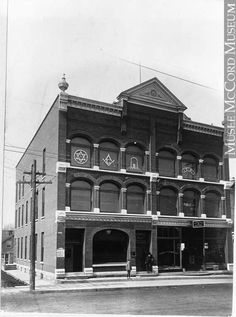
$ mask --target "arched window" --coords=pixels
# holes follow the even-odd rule
[[[212,157],[206,157],[204,158],[203,167],[203,176],[205,180],[214,181],[218,180],[218,163],[216,159]]]
[[[182,155],[182,172],[183,178],[192,179],[196,179],[197,175],[197,165],[198,167],[197,159],[193,154],[189,153],[186,153]]]
[[[74,165],[84,167],[90,167],[91,165],[91,144],[86,138],[80,137],[76,137],[71,140],[71,164]]]
[[[71,210],[85,211],[89,211],[91,210],[92,192],[91,184],[86,181],[82,180],[74,181],[71,185]]]
[[[164,176],[175,177],[175,154],[167,150],[160,150],[158,154],[158,160],[159,174]]]
[[[220,203],[221,199],[220,194],[219,194],[215,192],[207,192],[205,196],[205,209],[207,217],[210,217],[215,218],[219,217],[219,213]]]
[[[117,213],[120,209],[119,204],[119,198],[120,190],[118,186],[111,182],[104,182],[100,187],[100,211],[103,212]]]
[[[132,185],[128,186],[127,191],[127,212],[133,214],[143,214],[145,210],[144,206],[145,194],[144,189],[142,186],[138,185],[134,184],[136,185]]]
[[[197,191],[191,190],[186,190],[184,191],[183,202],[183,211],[185,216],[196,217],[198,213],[199,199],[199,194]]]
[[[176,216],[177,214],[177,195],[176,191],[170,188],[162,188],[160,191],[160,208],[161,214],[166,215],[171,215]]]
[[[126,149],[126,167],[127,171],[138,172],[142,172],[143,168],[144,155],[144,151],[139,147],[135,145],[129,145]]]
[[[99,148],[100,164],[100,168],[102,169],[113,170],[117,170],[118,168],[118,159],[119,149],[117,145],[112,142],[101,142]]]

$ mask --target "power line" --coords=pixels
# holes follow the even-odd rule
[[[217,91],[217,89],[192,81],[186,79],[182,77],[173,75],[166,72],[161,71],[157,69],[151,67],[138,63],[133,62],[123,58],[117,57],[120,60],[125,62],[139,67],[139,69],[143,68],[157,72],[173,78],[174,78],[190,83],[201,87]]]

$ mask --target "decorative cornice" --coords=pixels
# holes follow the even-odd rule
[[[116,116],[121,116],[122,108],[121,106],[102,102],[88,99],[83,98],[69,95],[68,102],[68,106],[75,108],[92,111],[96,112],[103,113]]]
[[[222,137],[224,129],[220,127],[214,126],[192,121],[183,121],[183,128],[186,130],[192,131],[200,133],[208,134]]]
[[[141,223],[146,223],[151,224],[153,219],[149,216],[143,216],[133,217],[135,216],[114,215],[108,214],[110,215],[98,214],[99,215],[93,214],[87,214],[89,213],[84,214],[73,212],[75,213],[70,212],[66,212],[66,220],[70,220],[89,221],[110,222],[116,222]]]

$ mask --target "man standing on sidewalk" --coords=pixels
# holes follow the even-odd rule
[[[131,278],[130,274],[131,276],[131,270],[132,268],[130,259],[128,259],[127,262],[126,266],[127,274],[127,279],[130,279]]]

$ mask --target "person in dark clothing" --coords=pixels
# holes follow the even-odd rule
[[[130,279],[131,277],[131,270],[132,268],[130,259],[128,259],[127,262],[126,266],[127,274],[127,279]]]
[[[150,273],[152,272],[152,267],[154,263],[154,259],[151,253],[149,252],[146,258],[145,263],[147,272]]]

